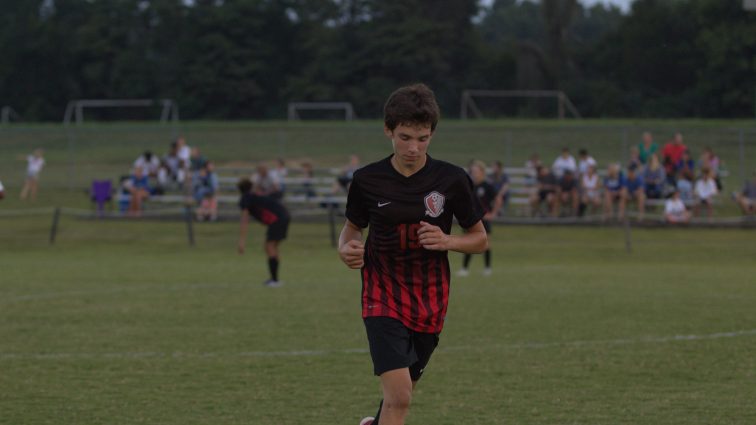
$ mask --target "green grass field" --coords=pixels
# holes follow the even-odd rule
[[[276,289],[262,287],[266,272],[261,246],[262,226],[254,227],[246,256],[235,254],[236,225],[232,223],[197,225],[197,246],[187,247],[183,223],[92,221],[63,216],[56,245],[47,245],[50,214],[0,218],[0,424],[357,424],[361,417],[374,413],[379,397],[378,380],[373,375],[360,315],[358,273],[345,269],[329,245],[326,225],[295,223],[283,248],[282,276],[287,285]],[[491,278],[480,277],[481,258],[474,258],[471,277],[453,280],[449,314],[440,346],[416,392],[408,424],[756,424],[756,245],[753,230],[643,229],[633,230],[634,253],[626,254],[621,228],[496,227],[492,237],[495,270]],[[461,261],[460,255],[451,255],[453,270]]]

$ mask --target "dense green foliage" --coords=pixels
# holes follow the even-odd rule
[[[637,0],[629,13],[601,5],[585,8],[576,0],[545,0],[541,2],[498,0],[484,8],[475,0],[193,0],[34,0],[2,0],[0,20],[0,104],[12,106],[26,120],[58,120],[69,98],[177,98],[185,118],[282,118],[289,101],[351,101],[361,117],[377,117],[387,94],[399,84],[423,80],[435,89],[446,114],[457,114],[462,89],[564,89],[585,116],[716,117],[744,117],[753,114],[756,75],[756,15],[742,11],[740,0]]]

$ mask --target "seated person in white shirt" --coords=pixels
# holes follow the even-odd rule
[[[691,216],[680,196],[680,192],[676,189],[665,202],[664,216],[667,223],[689,223]]]
[[[694,188],[694,193],[696,200],[694,211],[697,216],[699,215],[701,207],[705,207],[708,217],[712,217],[713,207],[712,209],[713,198],[718,192],[715,180],[710,169],[703,169],[701,177],[696,182]]]
[[[557,157],[552,166],[552,170],[554,174],[557,179],[561,179],[565,171],[570,170],[573,174],[573,175],[577,173],[577,164],[573,156],[570,155],[569,149],[565,146],[562,150],[561,156]]]

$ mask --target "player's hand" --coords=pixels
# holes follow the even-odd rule
[[[489,221],[493,219],[494,218],[493,214],[489,212],[484,215],[482,219],[486,221]]]
[[[362,267],[364,263],[364,243],[357,240],[350,240],[342,245],[339,250],[339,254],[342,261],[349,267],[353,269],[358,269]]]
[[[239,255],[243,255],[245,251],[245,243],[240,241],[238,244],[237,250]]]
[[[423,221],[420,221],[421,226],[418,230],[418,241],[422,247],[429,250],[444,251],[449,249],[449,242],[450,236],[444,233],[439,227]]]

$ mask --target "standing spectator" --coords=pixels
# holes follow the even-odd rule
[[[634,200],[637,202],[639,214],[638,218],[639,222],[643,220],[645,211],[645,187],[643,179],[636,167],[630,167],[628,170],[628,174],[625,180],[625,194],[624,198],[626,202]]]
[[[502,207],[507,205],[509,198],[509,178],[504,169],[502,162],[498,160],[494,162],[493,171],[490,177],[490,182],[493,186],[497,194],[501,199]]]
[[[578,183],[572,171],[565,170],[563,175],[559,180],[556,205],[555,209],[558,216],[562,205],[569,205],[571,209],[571,215],[577,215],[579,206],[579,200]]]
[[[557,202],[556,195],[558,184],[557,178],[555,176],[548,167],[540,166],[538,169],[538,177],[535,191],[531,196],[530,202],[532,215],[536,216],[539,211],[541,203],[545,202],[547,206],[549,214],[554,215],[557,213],[556,206]]]
[[[38,193],[38,187],[39,175],[45,164],[45,160],[43,156],[44,153],[42,149],[35,149],[32,154],[26,157],[27,165],[27,170],[25,182],[20,195],[21,200],[25,200],[30,196],[31,201],[35,201]]]
[[[262,164],[257,166],[256,172],[251,179],[255,194],[259,196],[268,196],[277,199],[281,199],[283,195],[279,183],[270,173],[266,165]]]
[[[670,197],[665,202],[665,211],[664,213],[666,222],[674,224],[677,223],[689,223],[691,216],[680,196],[680,192],[678,190],[674,190]]]
[[[170,146],[169,152],[166,154],[161,163],[161,167],[158,173],[158,182],[161,187],[165,188],[172,184],[181,188],[185,179],[185,170],[186,166],[178,155],[179,147],[177,142],[173,142]]]
[[[276,161],[276,165],[269,172],[271,176],[277,184],[280,190],[282,197],[286,190],[286,179],[288,175],[288,170],[285,164],[285,160],[282,158],[278,158]]]
[[[542,165],[540,158],[538,153],[533,153],[525,163],[526,173],[526,181],[529,186],[535,184],[539,175],[539,169]]]
[[[586,173],[581,176],[581,184],[582,200],[580,208],[580,215],[582,216],[585,210],[588,206],[592,206],[593,212],[601,208],[601,198],[599,178],[595,166],[589,166]]]
[[[147,150],[135,160],[133,164],[133,169],[138,167],[142,169],[144,174],[148,175],[150,177],[157,177],[160,167],[160,160],[149,150]]]
[[[616,202],[618,205],[618,217],[621,221],[624,217],[625,201],[625,180],[620,168],[620,164],[614,163],[609,165],[607,172],[607,175],[604,180],[604,220],[613,216],[613,207]]]
[[[597,167],[597,163],[595,159],[590,155],[586,149],[579,149],[578,172],[578,176],[581,176],[587,173],[588,169],[591,167]]]
[[[187,144],[184,136],[181,136],[176,139],[177,155],[184,165],[184,167],[189,167],[191,162],[191,148]]]
[[[219,186],[218,178],[214,171],[214,162],[208,161],[203,168],[200,169],[194,177],[193,188],[194,198],[198,206],[197,211],[197,219],[201,221],[209,220],[214,222],[217,218],[217,194]]]
[[[674,184],[677,171],[677,165],[682,157],[687,148],[683,141],[683,137],[681,133],[677,132],[673,137],[664,147],[662,151],[662,158],[668,181],[670,184]]]
[[[470,176],[473,183],[473,189],[479,202],[483,209],[484,214],[482,222],[487,235],[491,233],[492,228],[491,221],[497,214],[502,205],[502,201],[494,187],[491,183],[486,180],[486,165],[481,161],[477,160],[472,162],[470,169]],[[464,253],[462,268],[458,271],[457,275],[463,277],[469,276],[469,264],[473,255],[469,253]],[[491,265],[491,251],[489,246],[484,253],[484,263],[485,267],[483,271],[483,276],[490,276],[492,272]]]
[[[649,132],[644,132],[642,135],[642,142],[638,145],[639,155],[640,160],[643,165],[647,164],[651,156],[656,154],[658,150],[658,145],[653,142],[653,135]]]
[[[756,171],[754,171],[751,180],[744,183],[743,189],[740,193],[736,195],[736,200],[745,215],[752,215],[756,214]]]
[[[652,154],[643,175],[645,186],[646,197],[650,199],[661,199],[664,193],[665,177],[664,169],[662,168],[657,155]]]
[[[627,165],[627,169],[632,168],[636,169],[640,171],[643,167],[643,163],[640,158],[640,152],[637,146],[633,146],[630,150],[630,158]]]
[[[557,179],[561,178],[565,171],[570,171],[574,174],[577,170],[577,165],[574,157],[570,154],[569,149],[566,147],[562,149],[561,155],[557,157],[552,166],[553,173]]]
[[[694,193],[697,201],[694,208],[694,212],[697,217],[700,213],[701,206],[706,208],[707,217],[711,217],[713,212],[713,198],[718,192],[711,170],[705,168],[702,172],[701,177],[695,182]]]
[[[148,176],[146,175],[141,167],[135,167],[132,174],[129,178],[126,187],[130,195],[129,211],[132,216],[140,216],[142,211],[143,203],[149,196],[150,193]]]
[[[693,177],[692,173],[688,172],[679,172],[675,186],[676,190],[679,191],[680,197],[682,201],[688,204],[693,202]]]

